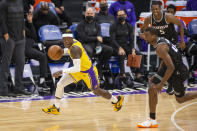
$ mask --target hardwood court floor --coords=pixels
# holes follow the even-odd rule
[[[118,112],[114,112],[111,103],[107,100],[100,97],[77,98],[69,99],[63,99],[62,103],[61,114],[57,115],[46,114],[41,111],[41,107],[47,107],[52,102],[51,100],[29,101],[16,102],[0,103],[0,131],[178,131],[177,127],[174,126],[171,120],[171,114],[178,109],[191,103],[193,104],[181,110],[175,114],[175,123],[186,131],[197,131],[197,105],[196,100],[182,104],[177,104],[173,96],[169,96],[163,92],[159,97],[158,114],[159,129],[142,129],[136,128],[137,122],[145,120],[148,116],[148,98],[147,94],[129,95],[125,95],[125,99],[123,108]]]

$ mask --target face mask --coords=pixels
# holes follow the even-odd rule
[[[104,12],[108,10],[108,6],[101,6],[100,8],[101,12]]]
[[[122,22],[126,20],[126,18],[124,17],[119,17],[118,20],[120,22]]]
[[[88,22],[93,20],[95,18],[92,16],[86,16],[85,18]]]

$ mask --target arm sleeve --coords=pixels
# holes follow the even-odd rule
[[[79,59],[73,59],[73,67],[67,68],[68,69],[63,69],[63,73],[73,73],[80,72],[81,62],[81,60]]]
[[[77,26],[76,33],[77,31],[77,37],[79,41],[82,41],[86,43],[87,42],[97,42],[97,36],[88,36],[84,31],[84,29],[85,25],[81,23]]]
[[[116,40],[116,27],[117,25],[116,24],[112,24],[110,27],[110,36],[113,44],[115,44],[115,47],[119,48],[120,46]]]

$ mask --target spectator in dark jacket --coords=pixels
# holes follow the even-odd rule
[[[85,20],[81,21],[78,25],[76,30],[77,34],[77,38],[83,45],[89,57],[91,58],[97,54],[99,58],[100,63],[97,65],[100,65],[98,70],[101,71],[103,66],[105,65],[108,66],[108,61],[112,54],[113,50],[111,47],[103,44],[103,39],[101,36],[101,30],[100,25],[96,23],[94,19],[95,15],[95,14],[92,8],[88,8],[85,13]]]
[[[117,12],[120,10],[124,10],[126,12],[127,16],[127,20],[134,28],[135,26],[136,18],[135,11],[134,7],[132,3],[126,0],[118,0],[112,4],[111,5],[109,8],[109,13],[112,14],[116,19],[117,17]]]
[[[52,12],[49,10],[49,6],[47,2],[42,2],[41,8],[36,12],[34,14],[33,19],[33,23],[36,30],[38,33],[39,28],[44,25],[59,25],[59,21],[57,16]]]
[[[62,21],[67,22],[67,25],[68,27],[72,25],[72,20],[70,16],[69,17],[68,13],[64,7],[63,2],[65,0],[53,0],[51,1],[55,4],[55,8],[58,15]]]
[[[18,94],[19,93],[26,94],[30,94],[30,93],[26,91],[22,83],[23,73],[25,61],[25,53],[24,55],[25,49],[25,30],[24,19],[23,4],[23,0],[4,0],[0,2],[0,3],[1,21],[2,30],[1,31],[2,36],[0,36],[0,42],[2,46],[2,60],[0,78],[0,91],[1,95],[9,95],[8,90],[8,78],[10,70],[9,69],[12,57],[13,55],[16,64],[15,73],[15,84],[14,93]]]
[[[98,24],[102,24],[105,23],[109,24],[109,26],[110,28],[110,25],[114,23],[115,21],[114,17],[110,14],[108,14],[108,5],[106,1],[104,0],[102,0],[100,3],[100,10],[98,14],[96,14],[95,19],[95,20]],[[102,29],[101,32],[102,36],[103,35],[103,43],[108,45],[111,46],[112,46],[111,43],[111,39],[109,33],[110,35],[109,30],[110,29],[106,27],[103,31],[104,31],[103,33],[102,35]]]
[[[131,25],[126,21],[126,14],[124,10],[119,10],[117,13],[117,15],[118,19],[116,23],[112,24],[112,25],[110,28],[110,35],[112,39],[112,43],[114,44],[114,49],[119,58],[120,74],[122,77],[126,79],[125,69],[125,65],[124,63],[125,57],[129,54],[133,54],[133,55],[137,54],[141,54],[136,50],[134,48],[133,37],[134,37],[133,33],[133,29]],[[143,60],[142,60],[140,69],[136,68],[136,81],[139,82],[143,83],[142,76],[141,78],[141,73],[143,70]]]
[[[33,25],[32,21],[33,15],[32,13],[28,13],[27,15],[26,30],[26,41],[25,52],[25,56],[30,59],[33,59],[39,61],[40,73],[40,80],[38,85],[41,87],[46,88],[48,88],[45,82],[45,79],[47,76],[48,62],[46,54],[42,52],[37,50],[38,49],[33,48],[33,46],[36,40],[37,40],[37,36],[36,31]]]
[[[188,0],[186,6],[186,10],[189,11],[197,11],[197,0]]]

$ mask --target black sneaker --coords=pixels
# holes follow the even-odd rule
[[[171,85],[169,85],[166,91],[167,94],[172,95],[174,94],[174,91]]]
[[[17,94],[27,95],[31,95],[31,93],[24,89],[23,90],[15,89],[14,93]]]
[[[40,85],[38,86],[46,89],[51,88],[48,86],[47,85],[44,81],[42,84],[38,84]]]

